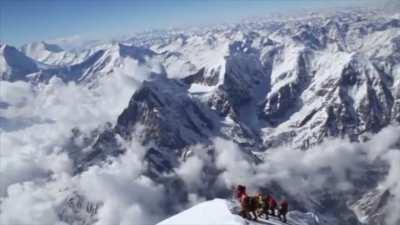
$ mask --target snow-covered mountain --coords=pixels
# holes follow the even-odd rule
[[[79,63],[83,61],[90,53],[91,51],[76,52],[66,51],[59,46],[55,44],[51,44],[41,41],[43,42],[36,42],[25,45],[21,47],[21,51],[25,53],[28,56],[35,59],[40,62],[51,65],[67,65]]]
[[[77,127],[59,136],[61,144],[46,146],[46,151],[56,155],[65,153],[70,162],[70,180],[80,188],[65,187],[65,198],[55,213],[61,221],[73,224],[94,223],[99,220],[112,223],[111,216],[102,213],[102,209],[131,207],[131,211],[140,211],[142,206],[165,217],[185,208],[189,202],[230,196],[229,185],[247,181],[252,186],[282,196],[288,196],[295,209],[288,215],[292,224],[354,224],[361,223],[394,225],[398,220],[389,211],[398,197],[398,182],[390,183],[382,189],[378,186],[396,168],[390,159],[398,156],[387,156],[388,149],[398,149],[398,137],[392,138],[384,130],[399,131],[391,128],[400,122],[400,17],[377,10],[349,10],[332,13],[310,13],[299,16],[277,17],[192,29],[157,31],[148,32],[108,43],[98,41],[88,42],[86,47],[74,47],[71,43],[39,42],[23,46],[21,50],[1,43],[0,65],[1,81],[6,85],[31,85],[35,94],[43,92],[51,96],[66,87],[72,89],[72,98],[78,90],[84,90],[83,108],[77,107],[79,114],[67,116],[83,118],[93,105],[103,103],[98,98],[108,100],[100,107],[118,111],[107,125],[101,124],[89,131],[80,131],[79,123],[71,119]],[[243,220],[230,213],[226,202],[222,200],[206,202],[164,221],[159,224],[187,224],[191,222],[210,224],[245,224]],[[77,183],[89,184],[99,174],[120,185],[114,191],[113,186],[104,185],[107,190],[116,193],[129,189],[129,185],[136,185],[140,191],[149,190],[152,194],[161,192],[166,196],[154,204],[166,206],[160,210],[140,196],[119,197],[122,203],[100,201],[101,197],[93,195]],[[0,123],[16,116],[6,110],[35,100],[10,96],[17,104],[6,98],[0,100]],[[132,94],[121,109],[109,98],[119,92]],[[131,154],[138,154],[141,160],[132,159],[140,168],[131,168],[132,164],[123,159]],[[54,118],[35,119],[28,121],[39,121],[43,124],[58,124]],[[329,146],[323,143],[338,139],[346,145]],[[120,175],[127,184],[112,179]],[[118,166],[132,170],[133,174],[120,170]],[[394,224],[386,222],[388,217],[393,217]],[[24,109],[15,115],[25,117]],[[53,178],[64,185],[64,178]],[[85,204],[91,209],[84,211],[81,204]],[[36,101],[50,107],[48,101]],[[196,176],[186,172],[196,170]],[[380,147],[378,139],[386,142]],[[131,205],[139,201],[141,206]],[[269,224],[281,224],[275,220]],[[41,94],[39,100],[46,99]]]
[[[197,143],[204,143],[217,134],[230,138],[243,147],[255,152],[284,145],[305,149],[321,142],[327,137],[347,138],[353,141],[362,141],[393,122],[399,121],[399,66],[398,43],[400,32],[400,20],[375,15],[352,12],[339,14],[330,17],[312,16],[284,23],[270,22],[276,25],[252,23],[190,35],[180,34],[167,38],[161,37],[162,43],[151,46],[151,50],[142,50],[141,55],[158,61],[168,79],[153,79],[147,82],[134,94],[128,107],[120,116],[115,128],[115,133],[127,138],[136,133],[135,125],[140,127],[139,139],[146,143],[152,140],[158,147],[178,150]],[[102,55],[101,60],[107,62],[102,64],[101,68],[115,68],[115,60]],[[129,54],[130,57],[140,61],[136,56]],[[120,59],[122,55],[117,55],[115,59]],[[124,61],[121,66],[128,64]]]
[[[160,70],[159,62],[153,59],[157,54],[149,49],[135,46],[118,43],[110,43],[106,44],[97,45],[92,49],[77,53],[70,53],[62,51],[60,56],[55,53],[49,53],[47,59],[42,59],[40,55],[38,60],[47,64],[43,65],[40,71],[30,76],[30,80],[36,83],[48,81],[53,77],[57,77],[66,82],[72,81],[90,86],[97,84],[99,80],[110,75],[117,76],[122,73],[130,75],[135,74],[141,65],[141,70],[148,70],[150,74],[152,71],[156,72]],[[29,52],[33,45],[28,45],[25,51]],[[133,77],[140,81],[146,78],[140,77]],[[45,54],[42,50],[38,50],[38,54]],[[75,54],[75,56],[66,56],[66,54]],[[64,60],[59,58],[69,58]],[[37,46],[36,42],[33,46]]]
[[[6,44],[0,43],[0,76],[2,80],[8,80],[12,81],[19,80],[26,80],[26,75],[39,71],[38,67],[35,61],[25,55],[14,47]]]
[[[193,31],[188,33],[173,31],[138,39],[128,39],[125,43],[103,44],[75,56],[66,56],[67,52],[56,46],[42,42],[30,44],[23,47],[25,53],[39,61],[53,65],[44,69],[30,78],[37,81],[47,80],[54,76],[87,84],[107,75],[121,73],[133,74],[143,63],[151,71],[160,72],[165,71],[167,78],[181,80],[189,86],[187,94],[204,102],[224,120],[232,120],[232,128],[240,132],[232,132],[238,143],[265,148],[279,146],[283,143],[290,143],[297,148],[305,148],[320,142],[327,136],[346,137],[356,141],[371,132],[377,132],[392,121],[399,120],[398,86],[399,68],[399,19],[383,16],[377,12],[364,12],[352,11],[326,16],[315,14],[297,19],[286,21],[249,22],[244,24]],[[29,73],[35,71],[31,64]],[[136,78],[141,81],[146,78]]]

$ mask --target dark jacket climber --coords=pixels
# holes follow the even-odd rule
[[[287,222],[286,215],[288,211],[288,202],[285,200],[284,200],[280,203],[280,207],[278,215],[279,219],[286,223]]]

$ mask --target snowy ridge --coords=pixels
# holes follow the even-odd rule
[[[272,217],[268,220],[263,219],[259,219],[259,221],[252,221],[246,220],[237,215],[233,214],[231,211],[232,204],[226,200],[220,199],[213,200],[200,203],[178,214],[160,222],[156,225],[256,225],[260,224],[273,225],[282,225],[286,223],[280,222],[276,217]],[[310,213],[290,212],[288,214],[288,221],[286,224],[299,225],[311,225],[318,224],[319,219]]]
[[[69,65],[79,63],[83,61],[89,54],[90,56],[91,51],[75,52],[66,51],[59,46],[55,44],[51,44],[44,42],[33,42],[35,43],[28,44],[21,47],[21,51],[25,53],[29,57],[33,58],[42,63],[52,65]]]

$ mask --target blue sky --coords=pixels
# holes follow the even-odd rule
[[[363,5],[373,0],[246,0],[218,0],[214,1],[206,0],[120,0],[0,0],[0,40],[17,46],[29,42],[79,35],[91,38],[107,38],[149,29],[176,27],[191,25],[199,25],[239,20],[244,17],[259,16],[272,11],[278,11],[282,12],[299,9],[309,9],[321,7]]]

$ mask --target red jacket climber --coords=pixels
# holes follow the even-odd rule
[[[271,209],[275,209],[277,207],[277,203],[275,199],[271,196],[268,197],[270,197],[269,200],[269,205]]]
[[[282,212],[287,212],[288,210],[288,202],[285,200],[283,200],[280,205],[280,210],[284,211]]]
[[[256,199],[253,195],[253,197],[248,196],[246,192],[246,187],[242,185],[238,185],[236,189],[236,195],[235,197],[239,200],[241,207],[241,209],[239,213],[242,217],[248,219],[252,219],[257,220],[257,215],[256,211],[258,208]],[[252,217],[250,214],[251,212],[253,215]]]
[[[275,210],[277,207],[277,203],[275,199],[270,195],[267,195],[266,200],[267,203],[269,207],[270,215],[274,215],[275,217]]]
[[[242,185],[238,185],[237,187],[237,191],[236,196],[240,201],[242,197],[242,196],[247,195],[246,192],[246,187]]]

